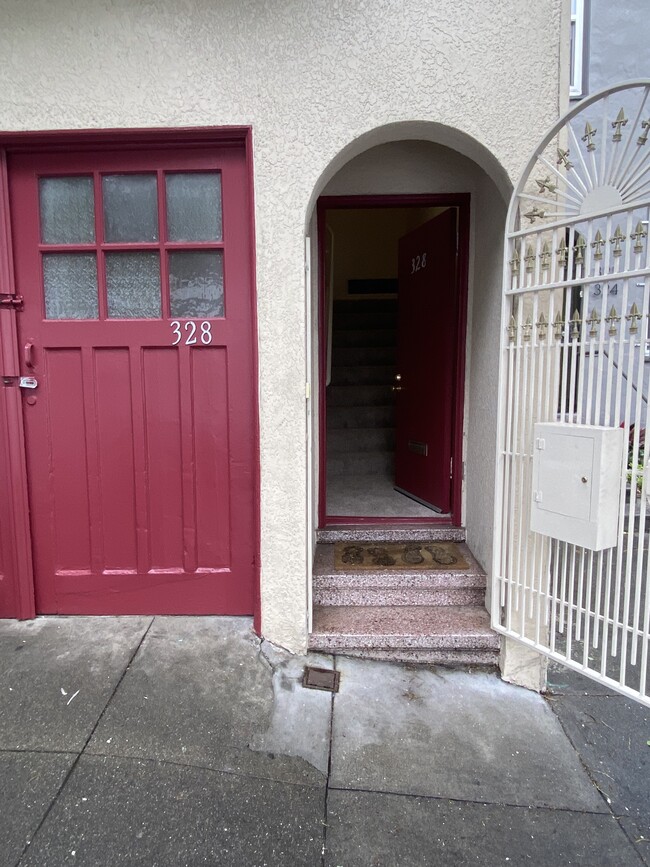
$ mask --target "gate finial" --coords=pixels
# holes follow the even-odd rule
[[[585,126],[585,132],[582,137],[582,141],[586,142],[588,152],[589,151],[593,151],[596,149],[596,145],[592,140],[597,132],[597,127],[595,130],[588,121]]]
[[[603,246],[605,245],[605,241],[602,236],[600,230],[598,230],[594,240],[591,244],[592,248],[595,250],[594,255],[594,259],[601,259],[603,256]]]
[[[621,128],[627,124],[628,120],[625,116],[624,110],[625,109],[621,108],[617,116],[616,120],[611,123],[612,128],[615,130],[613,137],[613,142],[618,142],[622,140],[622,135]]]
[[[633,249],[635,253],[643,253],[643,240],[647,235],[647,231],[645,230],[641,221],[639,221],[636,226],[635,230],[630,236],[635,242]]]

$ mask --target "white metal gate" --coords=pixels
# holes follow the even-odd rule
[[[507,223],[501,346],[499,425],[492,622],[495,629],[650,706],[650,607],[648,545],[650,530],[650,471],[646,471],[645,436],[648,425],[648,388],[650,376],[648,222],[650,214],[650,81],[615,86],[580,103],[547,134],[528,164],[512,198]],[[584,542],[580,527],[601,525],[611,537],[606,547]],[[620,445],[618,452],[605,449],[602,464],[598,463],[599,436]],[[531,531],[549,519],[555,530]],[[557,451],[545,451],[550,441],[561,444]]]

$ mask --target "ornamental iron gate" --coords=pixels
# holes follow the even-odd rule
[[[493,628],[649,706],[650,606],[648,548],[650,533],[650,478],[645,453],[650,372],[648,222],[650,218],[650,81],[618,85],[581,102],[547,134],[530,160],[513,195],[508,215],[504,269],[492,607]]]

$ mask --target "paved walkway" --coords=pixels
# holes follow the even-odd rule
[[[496,676],[313,656],[309,663],[341,671],[340,692],[335,696],[301,687],[304,659],[293,657],[257,640],[247,618],[43,618],[30,622],[0,621],[0,860],[2,866],[136,865],[180,867],[187,865],[378,867],[437,865],[650,865],[650,711],[558,669],[553,673],[553,690],[547,699],[501,682]]]

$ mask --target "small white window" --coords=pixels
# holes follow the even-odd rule
[[[571,0],[570,62],[570,98],[577,98],[583,96],[584,37],[585,23],[585,0]]]

